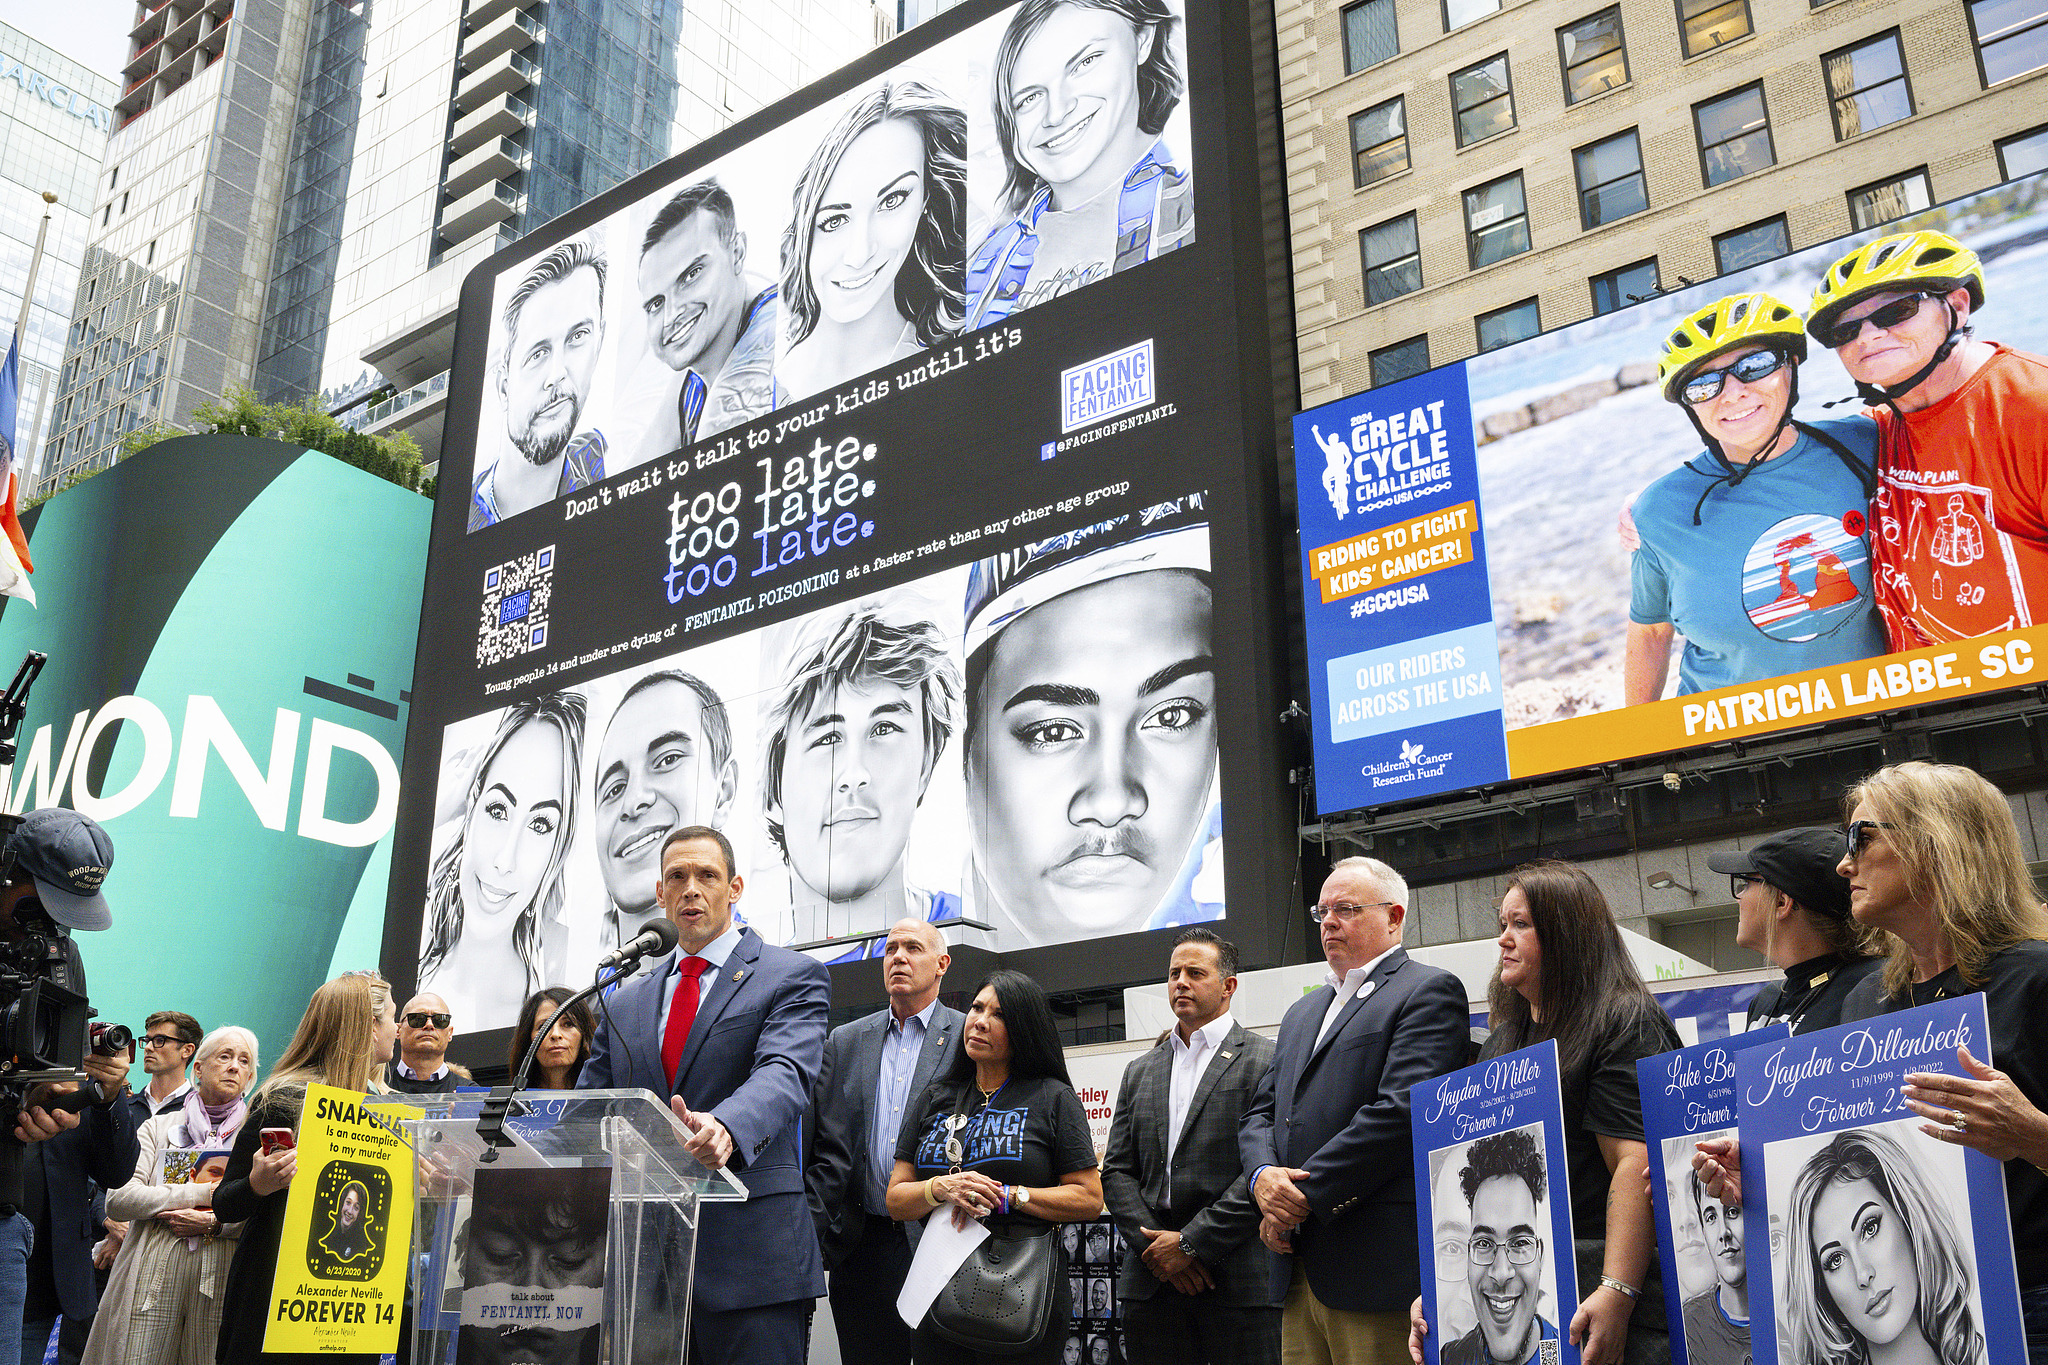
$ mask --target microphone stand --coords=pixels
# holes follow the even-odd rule
[[[549,1027],[536,1027],[526,1053],[508,1085],[494,1087],[484,1101],[477,1123],[477,1133],[487,1146],[477,1159],[482,1163],[495,1162],[499,1148],[511,1147],[513,1140],[504,1133],[504,1125],[515,1093],[523,1087]],[[576,1005],[590,999],[626,977],[639,967],[642,955],[635,955],[612,968],[608,977],[601,968],[595,981],[557,1008],[556,1017],[563,1016]]]

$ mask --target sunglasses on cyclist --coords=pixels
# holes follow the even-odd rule
[[[1765,349],[1747,353],[1726,367],[1699,371],[1684,383],[1681,396],[1688,405],[1700,405],[1720,395],[1730,375],[1746,384],[1753,384],[1778,371],[1787,361],[1785,354],[1773,349]]]
[[[1823,343],[1831,349],[1839,349],[1855,341],[1861,334],[1865,323],[1873,324],[1880,331],[1888,330],[1907,321],[1916,315],[1923,301],[1937,296],[1929,291],[1916,291],[1885,304],[1856,319],[1839,319],[1824,328]]]
[[[404,1016],[404,1022],[413,1029],[425,1029],[429,1024],[438,1029],[448,1028],[453,1015],[446,1013],[413,1012]]]

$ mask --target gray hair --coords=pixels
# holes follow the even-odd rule
[[[1357,870],[1374,880],[1390,901],[1399,902],[1405,909],[1412,908],[1409,887],[1402,875],[1386,863],[1367,856],[1359,855],[1341,859],[1332,864],[1332,873],[1341,870]]]
[[[233,1025],[223,1025],[208,1033],[199,1044],[193,1060],[195,1066],[208,1060],[231,1045],[239,1044],[247,1050],[251,1062],[252,1072],[260,1066],[259,1042],[256,1036],[249,1028]]]

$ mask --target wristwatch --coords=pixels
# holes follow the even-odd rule
[[[1183,1255],[1191,1259],[1199,1259],[1194,1249],[1183,1234],[1178,1241],[1178,1248]]]
[[[1020,1206],[1028,1204],[1030,1197],[1028,1189],[1021,1185],[1010,1186],[1009,1195],[1013,1204]]]

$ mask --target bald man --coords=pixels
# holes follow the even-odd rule
[[[413,997],[399,1014],[397,1036],[399,1058],[388,1067],[387,1082],[394,1091],[417,1094],[449,1093],[464,1085],[475,1084],[472,1075],[464,1066],[446,1061],[446,1054],[454,1035],[453,1021],[447,1003],[435,993],[422,993]]]
[[[937,1000],[950,959],[942,930],[917,918],[904,918],[890,929],[881,959],[889,1007],[834,1030],[828,1038],[813,1101],[812,1148],[806,1159],[806,1189],[829,1276],[829,1292],[842,1360],[875,1365],[909,1365],[914,1335],[895,1310],[922,1224],[895,1222],[887,1213],[884,1197],[905,1112],[926,1086],[949,1066],[959,1045],[962,1014]]]

